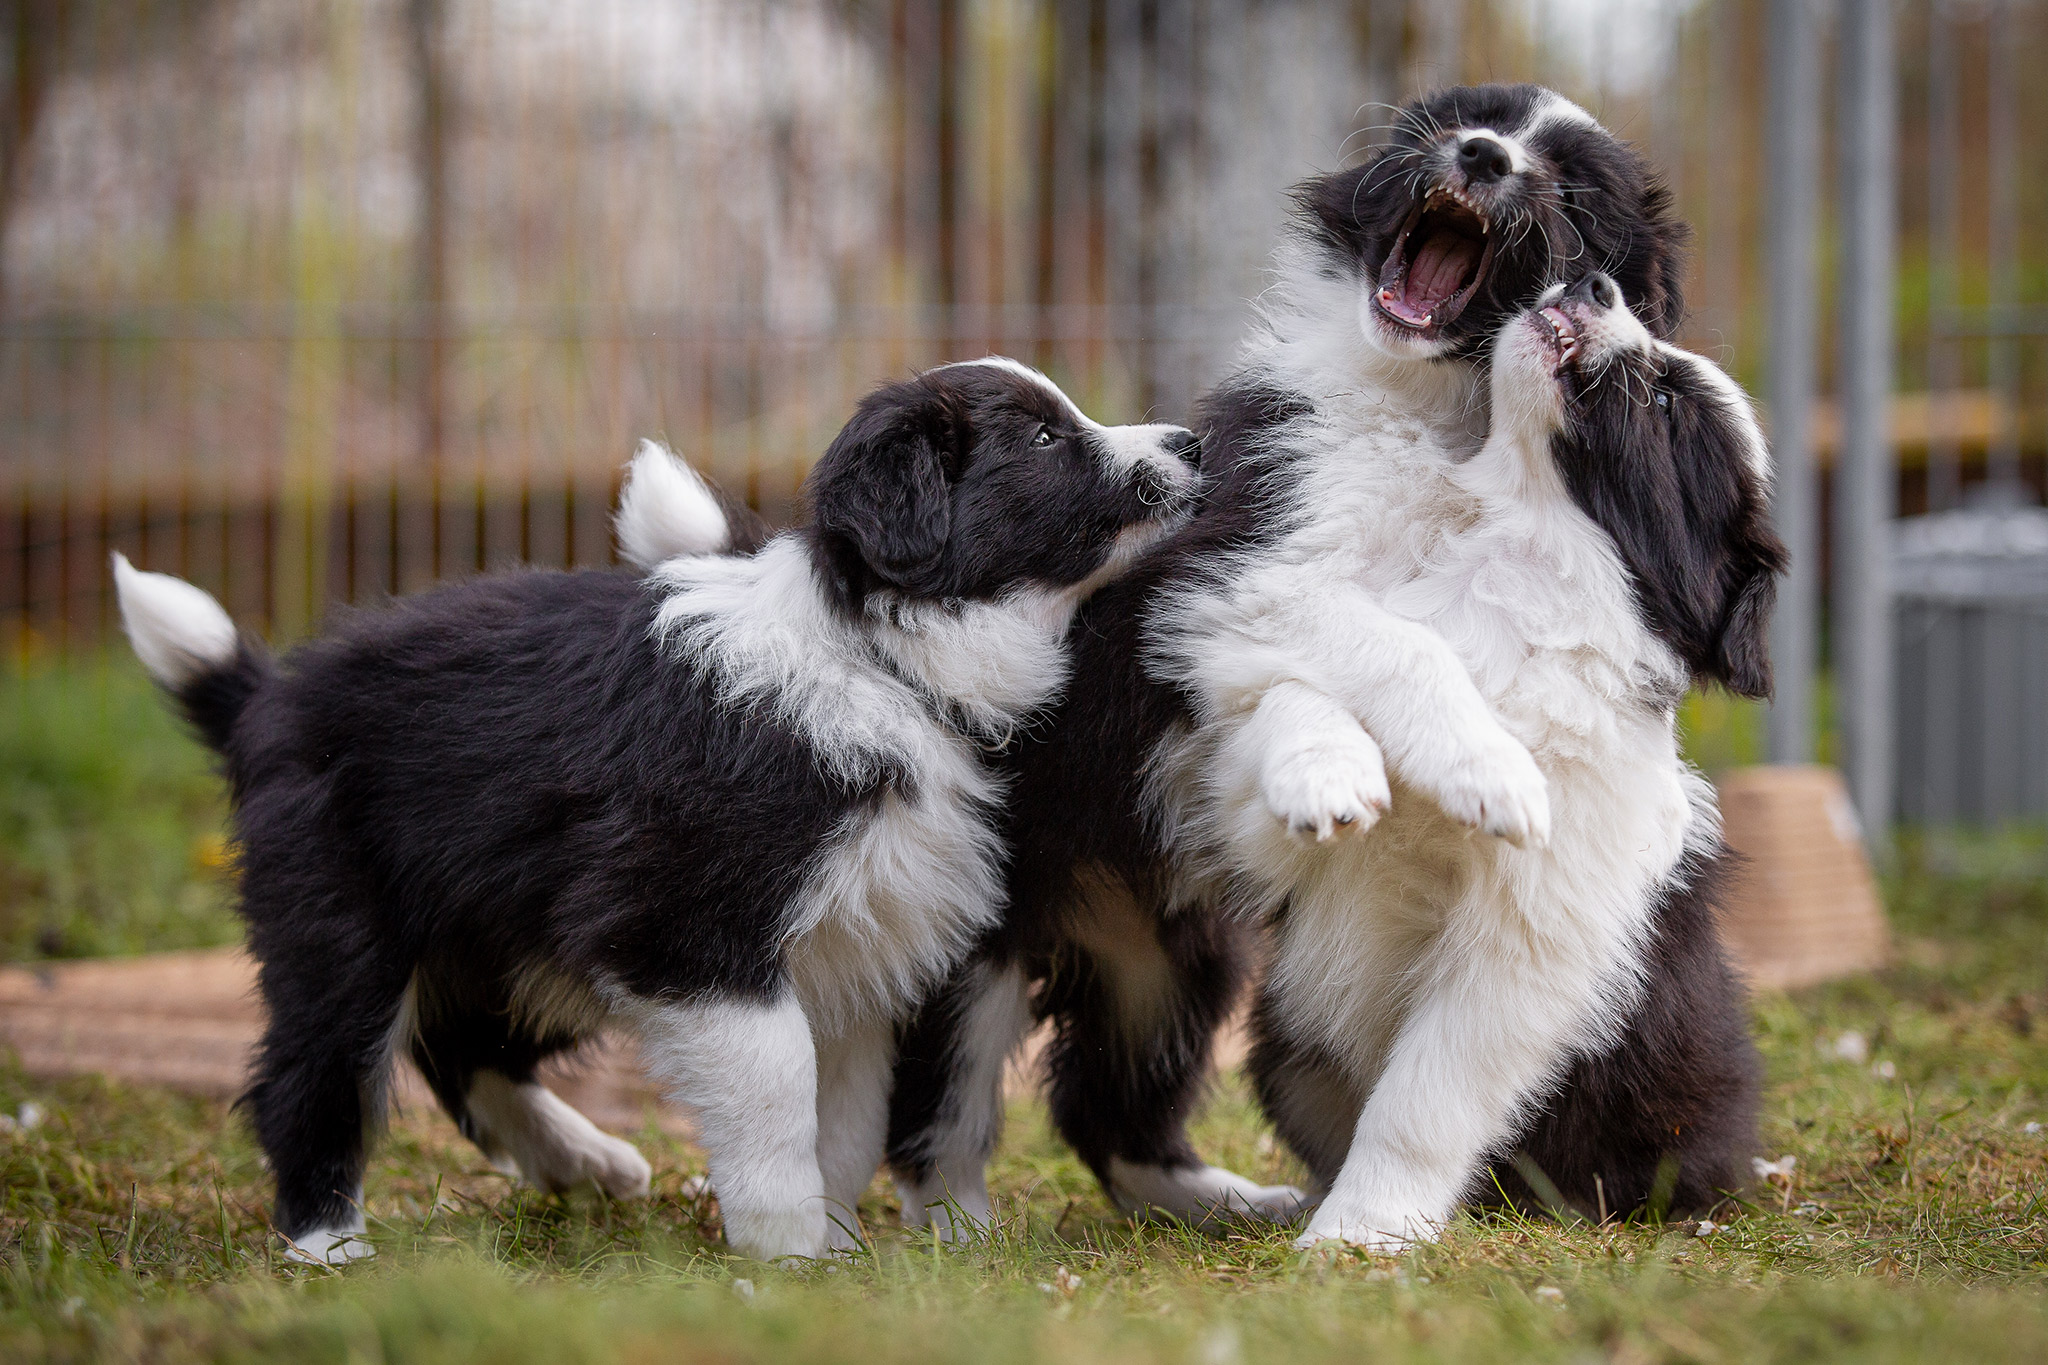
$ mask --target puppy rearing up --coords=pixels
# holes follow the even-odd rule
[[[980,751],[1054,696],[1066,677],[1063,637],[1076,604],[1156,538],[1190,499],[1195,438],[1176,426],[1098,427],[1034,370],[995,359],[938,369],[870,395],[810,475],[811,522],[750,554],[676,559],[645,580],[610,572],[498,574],[359,615],[275,663],[197,587],[114,560],[121,610],[137,653],[223,760],[233,791],[244,912],[269,1020],[247,1101],[277,1182],[276,1224],[298,1258],[333,1262],[368,1253],[361,1207],[366,1134],[378,1123],[392,1058],[409,1053],[466,1136],[528,1181],[550,1190],[592,1184],[617,1197],[645,1192],[649,1166],[535,1081],[535,1064],[613,1024],[633,1029],[654,1077],[694,1115],[733,1248],[758,1257],[813,1256],[859,1240],[853,1207],[882,1158],[896,1026],[1000,914],[999,781]]]
[[[1168,751],[1157,775],[1162,812],[1195,863],[1213,858],[1222,897],[1269,918],[1274,947],[1255,1022],[1254,1081],[1276,1128],[1310,1168],[1323,1195],[1303,1242],[1343,1239],[1385,1252],[1434,1235],[1462,1201],[1570,1195],[1605,1179],[1610,1207],[1706,1206],[1726,1187],[1752,1117],[1754,1060],[1739,1000],[1712,931],[1721,835],[1711,787],[1681,756],[1674,712],[1688,685],[1716,683],[1753,698],[1769,693],[1766,626],[1785,552],[1769,525],[1766,447],[1744,394],[1712,364],[1651,337],[1604,274],[1553,289],[1501,329],[1490,363],[1492,432],[1473,459],[1396,483],[1384,469],[1333,465],[1314,471],[1309,498],[1369,510],[1347,540],[1322,537],[1311,523],[1223,592],[1192,591],[1167,613],[1160,658],[1202,702],[1203,723]],[[1520,1149],[1522,1165],[1489,1175],[1487,1165]],[[1579,1120],[1535,1122],[1548,1102]]]

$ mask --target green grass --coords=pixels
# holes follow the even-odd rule
[[[126,652],[110,658],[66,665],[46,656],[16,657],[0,675],[0,921],[0,960],[109,955],[233,942],[239,934],[221,864],[225,804],[206,751],[183,730]]]
[[[34,1082],[0,1065],[0,1113],[34,1101],[48,1116],[31,1131],[0,1135],[0,1360],[588,1361],[1063,1360],[1111,1365],[1289,1360],[1794,1361],[2048,1358],[2048,1137],[2025,1126],[2048,1123],[2048,888],[2040,839],[1990,843],[1904,841],[1886,884],[1900,938],[1899,965],[1879,976],[1758,1000],[1754,1015],[1770,1069],[1764,1147],[1796,1161],[1785,1187],[1762,1184],[1714,1217],[1720,1228],[1461,1219],[1440,1243],[1396,1260],[1293,1252],[1286,1233],[1137,1226],[1116,1216],[1032,1103],[1017,1103],[995,1174],[1000,1223],[986,1244],[942,1248],[896,1229],[893,1199],[879,1181],[862,1207],[877,1253],[855,1264],[784,1271],[729,1259],[717,1241],[716,1205],[684,1192],[702,1154],[650,1129],[641,1138],[658,1172],[653,1198],[629,1206],[549,1199],[509,1186],[434,1112],[401,1114],[378,1151],[366,1188],[378,1261],[336,1273],[281,1265],[266,1226],[268,1183],[241,1121],[223,1105],[95,1080]],[[35,936],[54,926],[65,950],[168,946],[232,934],[205,852],[220,815],[204,764],[130,672],[118,667],[81,676],[22,673],[7,682],[24,727],[4,742],[9,951],[50,952]],[[1234,1076],[1220,1083],[1196,1130],[1205,1154],[1267,1181],[1294,1176]],[[1854,1031],[1868,1055],[1849,1061],[1838,1044]]]

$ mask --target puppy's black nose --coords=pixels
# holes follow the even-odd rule
[[[1177,429],[1164,437],[1162,444],[1163,451],[1180,459],[1192,468],[1198,468],[1201,445],[1200,438],[1192,432],[1184,429]]]
[[[1617,285],[1605,273],[1594,271],[1583,277],[1570,287],[1565,295],[1567,299],[1581,301],[1603,310],[1615,308],[1621,303],[1621,295]]]
[[[1495,183],[1505,178],[1512,171],[1512,160],[1506,148],[1499,142],[1483,136],[1474,136],[1462,141],[1458,153],[1458,162],[1469,183]]]

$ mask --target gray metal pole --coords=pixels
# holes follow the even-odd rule
[[[2015,35],[2012,0],[1997,0],[1991,11],[1987,81],[1987,134],[1990,301],[1991,336],[1987,357],[1988,381],[1998,407],[1998,424],[1988,452],[1987,496],[2015,503],[2027,500],[2022,482],[2019,445],[2020,381],[2018,341],[2011,331],[2018,294],[2018,125]]]
[[[1844,0],[1839,13],[1839,206],[1842,244],[1840,278],[1840,386],[1843,433],[1836,484],[1833,593],[1836,676],[1849,790],[1872,848],[1883,846],[1891,820],[1891,608],[1888,573],[1890,529],[1897,501],[1889,416],[1894,340],[1896,99],[1892,0]]]
[[[1813,686],[1818,640],[1818,524],[1813,455],[1810,446],[1810,406],[1814,382],[1814,236],[1818,173],[1820,74],[1817,26],[1811,0],[1771,0],[1769,94],[1771,127],[1768,241],[1771,291],[1768,393],[1776,471],[1774,518],[1791,555],[1791,567],[1781,590],[1771,637],[1777,692],[1768,717],[1769,757],[1776,763],[1810,762],[1813,754]]]
[[[1927,361],[1929,398],[1928,511],[1950,510],[1960,503],[1960,455],[1953,427],[1953,392],[1959,385],[1959,352],[1955,340],[1943,333],[1954,317],[1957,286],[1956,257],[1959,141],[1956,44],[1945,0],[1929,0],[1927,124],[1929,324],[1927,330]]]

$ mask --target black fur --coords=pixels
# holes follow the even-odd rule
[[[1046,1057],[1051,1104],[1060,1131],[1101,1179],[1113,1158],[1172,1166],[1198,1163],[1183,1130],[1207,1075],[1215,1026],[1226,1017],[1246,978],[1250,955],[1239,928],[1199,912],[1163,917],[1167,873],[1141,814],[1142,766],[1155,744],[1187,716],[1187,699],[1146,672],[1138,645],[1146,609],[1162,588],[1267,538],[1278,529],[1261,512],[1284,465],[1244,460],[1270,433],[1306,410],[1297,398],[1254,386],[1220,389],[1204,401],[1202,460],[1208,491],[1197,516],[1084,606],[1067,638],[1075,682],[1049,721],[1019,734],[1005,762],[1012,772],[1010,905],[1004,921],[977,955],[983,965],[1021,965],[1031,981],[1044,983],[1033,1004],[1038,1017],[1053,1020],[1055,1042]],[[901,1041],[891,1109],[889,1161],[901,1178],[922,1181],[931,1171],[930,1132],[960,1064],[956,1029],[973,976],[971,966],[923,1010]],[[1127,899],[1134,913],[1122,924],[1131,952],[1164,957],[1171,998],[1156,1002],[1159,1028],[1133,1034],[1118,1024],[1115,977],[1097,961],[1075,922],[1091,895]]]
[[[463,1101],[479,1069],[526,1081],[542,1058],[582,1041],[601,1020],[600,991],[668,1001],[768,1000],[782,992],[793,901],[809,869],[848,819],[919,776],[883,767],[861,781],[822,761],[813,741],[763,707],[722,702],[716,667],[678,658],[651,630],[666,589],[616,573],[518,572],[442,589],[349,618],[276,664],[254,647],[178,689],[178,700],[222,756],[234,787],[242,905],[269,1020],[246,1103],[278,1182],[275,1224],[289,1237],[344,1222],[363,1171],[365,1133],[377,1121],[388,1050],[408,1046],[443,1104],[476,1137]],[[1069,587],[1101,571],[1123,529],[1157,519],[1172,503],[1153,469],[1112,473],[1099,437],[1047,386],[990,364],[936,370],[874,394],[813,471],[809,560],[821,591],[858,627],[872,592],[897,589],[898,600],[996,598],[1025,585]],[[409,986],[415,1021],[410,1038],[396,1028]]]
[[[1788,565],[1788,554],[1772,527],[1765,487],[1745,470],[1748,453],[1731,444],[1731,428],[1718,411],[1727,400],[1689,365],[1667,365],[1651,354],[1629,353],[1596,372],[1566,371],[1574,389],[1569,430],[1553,445],[1553,454],[1576,503],[1610,536],[1632,576],[1645,623],[1704,681],[1719,683],[1744,696],[1765,699],[1771,692],[1767,629],[1778,577]]]

